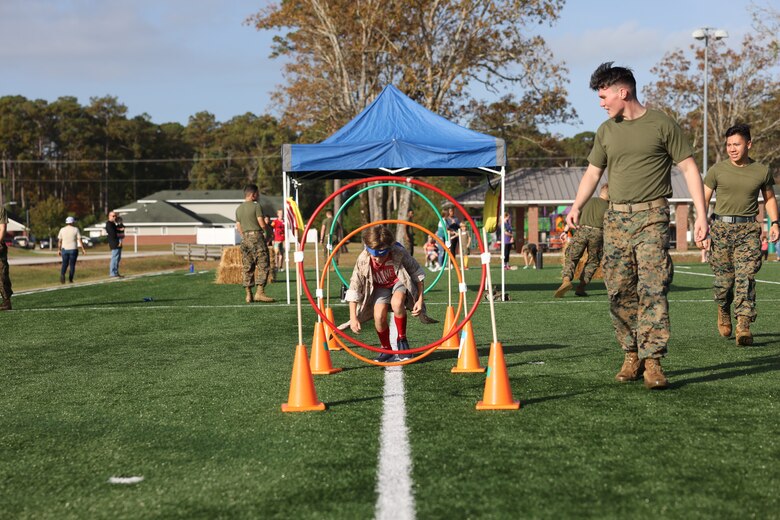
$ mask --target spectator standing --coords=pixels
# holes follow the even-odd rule
[[[246,294],[245,303],[258,302],[273,302],[274,299],[266,295],[264,289],[268,279],[268,272],[270,264],[269,253],[265,240],[263,231],[266,226],[261,208],[257,201],[259,190],[256,184],[248,184],[244,190],[245,199],[236,210],[236,227],[242,238],[240,249],[242,257],[243,279]],[[256,291],[253,296],[252,292],[256,284]],[[256,269],[258,274],[256,281],[255,276]]]
[[[472,242],[471,234],[469,232],[467,224],[464,220],[459,225],[458,240],[462,248],[463,261],[464,269],[467,270],[469,269],[469,260],[470,250]]]
[[[728,337],[732,334],[731,308],[732,302],[737,323],[735,336],[737,345],[752,345],[753,341],[750,325],[756,318],[756,275],[761,268],[762,248],[768,246],[768,242],[761,244],[762,224],[756,221],[758,210],[758,192],[762,193],[771,223],[769,240],[776,241],[780,235],[780,224],[778,220],[778,205],[773,186],[774,182],[768,167],[751,159],[748,154],[752,146],[750,126],[743,124],[730,127],[725,134],[728,159],[711,166],[704,180],[704,200],[708,205],[714,191],[718,193],[710,232],[711,238],[710,254],[710,265],[715,276],[714,285],[714,298],[718,306],[717,328],[721,336]]]
[[[618,342],[624,353],[623,364],[615,379],[621,382],[637,380],[643,373],[645,388],[662,389],[668,387],[668,380],[661,367],[660,359],[666,355],[670,331],[667,294],[672,281],[673,267],[669,253],[670,235],[670,212],[667,198],[672,195],[671,168],[675,162],[683,174],[696,211],[694,239],[699,245],[705,239],[708,229],[702,181],[698,168],[692,156],[693,150],[678,124],[663,112],[644,107],[638,100],[636,82],[631,69],[613,66],[611,61],[599,66],[591,76],[590,86],[598,95],[601,107],[607,110],[609,119],[598,128],[588,159],[589,163],[566,221],[570,228],[577,229],[582,208],[592,195],[604,171],[609,170],[609,207],[604,220],[604,256],[602,268],[610,302],[610,311]]]
[[[762,236],[761,243],[761,255],[762,261],[766,261],[768,260],[768,256],[769,242],[766,236]]]
[[[74,280],[76,264],[80,248],[82,253],[86,255],[86,252],[79,229],[75,225],[75,220],[73,216],[68,216],[65,221],[66,225],[58,231],[58,255],[62,258],[60,277],[60,283],[65,283],[65,277],[67,271],[68,273],[68,280],[71,284]]]
[[[446,222],[448,215],[447,209],[441,212],[441,219],[438,221],[436,234],[446,246],[448,240],[447,224]],[[445,263],[445,258],[446,254],[443,248],[438,248],[438,263],[441,269],[444,269],[449,263],[449,259],[447,259],[447,263]]]
[[[281,208],[277,212],[277,218],[272,222],[273,234],[273,249],[275,257],[276,270],[282,270],[282,267],[284,259],[285,237],[285,223],[283,219],[284,212]]]
[[[109,269],[109,276],[115,278],[121,278],[122,276],[119,272],[119,266],[121,261],[124,233],[124,228],[123,224],[117,222],[119,217],[115,211],[111,211],[108,215],[108,220],[105,227],[108,238],[108,242],[111,253],[111,257]]]
[[[456,215],[454,207],[449,207],[447,210],[447,216],[445,220],[448,237],[450,241],[450,246],[449,248],[453,259],[457,258],[459,253],[459,235],[460,221]]]
[[[7,229],[8,219],[6,211],[4,207],[0,206],[0,311],[7,311],[12,310],[11,297],[13,293],[9,270],[8,257],[8,249],[5,240],[5,236]]]
[[[580,282],[575,292],[576,296],[587,297],[586,288],[599,266],[603,255],[603,223],[604,215],[608,207],[608,185],[604,183],[599,192],[599,197],[590,199],[583,207],[579,226],[574,235],[568,242],[564,254],[562,270],[562,283],[553,296],[560,299],[571,289],[575,271],[583,255],[587,251],[588,257],[580,275]]]
[[[510,269],[509,260],[511,251],[514,241],[514,230],[511,223],[509,212],[505,212],[503,222],[503,265],[504,269]],[[526,267],[528,265],[526,261]]]

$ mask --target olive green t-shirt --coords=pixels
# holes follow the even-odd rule
[[[588,200],[582,208],[579,220],[579,225],[601,228],[603,227],[604,214],[608,208],[609,202],[610,201],[595,197]]]
[[[719,215],[752,217],[758,215],[758,194],[761,189],[767,187],[773,187],[774,182],[767,166],[754,161],[742,167],[736,166],[729,160],[724,160],[712,166],[707,173],[703,183],[716,192],[716,198],[715,213]]]
[[[592,149],[588,157],[589,163],[608,172],[609,200],[615,203],[634,203],[645,202],[672,195],[671,168],[674,163],[678,163],[693,155],[693,150],[678,124],[666,114],[656,110],[649,109],[638,119],[617,121],[612,118],[602,123],[597,131]]]
[[[236,221],[240,224],[242,232],[255,231],[259,231],[261,228],[258,222],[258,218],[262,219],[263,215],[261,207],[256,201],[246,201],[241,203],[236,210]]]

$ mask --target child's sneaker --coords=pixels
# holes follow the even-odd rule
[[[392,360],[395,356],[394,352],[391,350],[385,350],[387,351],[380,354],[375,359],[375,361],[380,362],[388,362]]]
[[[397,345],[399,350],[408,350],[411,348],[406,338],[398,339]],[[409,359],[413,357],[413,355],[409,353],[401,353],[397,355],[400,360],[404,360]]]

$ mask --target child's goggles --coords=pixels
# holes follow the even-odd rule
[[[378,249],[374,249],[370,247],[366,246],[366,250],[368,251],[370,255],[377,257],[385,256],[389,251],[390,248]]]

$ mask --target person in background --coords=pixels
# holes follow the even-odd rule
[[[714,298],[717,305],[717,327],[721,336],[729,337],[732,332],[731,307],[733,303],[736,320],[736,344],[741,346],[752,345],[753,341],[750,325],[756,318],[756,275],[762,266],[762,224],[756,221],[759,191],[763,195],[766,211],[771,221],[769,239],[775,242],[780,236],[780,226],[773,177],[767,166],[753,160],[749,155],[752,144],[750,127],[744,123],[730,127],[725,134],[728,159],[711,166],[704,180],[704,198],[708,206],[713,192],[718,192],[710,232],[711,238],[705,241],[710,250],[710,265],[714,275]]]
[[[62,258],[60,277],[60,283],[65,283],[65,276],[68,271],[68,280],[71,284],[74,280],[76,264],[79,252],[79,247],[85,256],[86,252],[79,229],[75,225],[75,220],[73,216],[68,216],[65,221],[66,225],[58,231],[58,255]]]
[[[530,267],[533,269],[537,269],[536,259],[538,250],[537,245],[533,243],[528,243],[526,242],[521,249],[521,253],[523,257],[524,261],[524,265],[523,269],[527,269]]]
[[[767,261],[768,260],[768,256],[769,242],[766,236],[764,235],[761,240],[761,256],[763,261]]]
[[[269,252],[269,267],[267,280],[267,284],[274,283],[276,279],[276,256],[272,253],[273,249],[274,235],[272,224],[269,215],[264,215],[263,219],[266,225],[264,229],[264,234],[266,246]]]
[[[320,241],[322,249],[323,258],[325,261],[332,252],[326,247],[329,244],[334,247],[341,240],[342,234],[340,224],[337,222],[334,228],[333,226],[334,219],[333,210],[327,210],[325,219],[323,220],[320,231]],[[332,261],[331,270],[335,269],[334,265],[337,266],[340,254],[340,250],[336,250]],[[333,227],[333,234],[331,236],[330,231],[332,227]]]
[[[415,228],[406,224],[405,229],[405,239],[404,246],[407,250],[411,256],[414,256],[415,236],[414,234]],[[414,216],[414,211],[410,209],[407,213],[407,222],[413,222]]]
[[[270,263],[269,254],[263,231],[266,225],[261,208],[257,201],[259,194],[259,190],[256,184],[248,184],[244,190],[245,201],[236,208],[236,228],[242,238],[240,248],[242,257],[243,283],[246,294],[245,303],[260,302],[274,302],[273,298],[267,296],[264,289],[267,283]],[[253,296],[252,291],[256,284],[257,289]],[[255,269],[259,273],[255,281]]]
[[[682,172],[695,209],[694,239],[698,245],[706,238],[708,228],[701,175],[693,158],[693,150],[678,124],[663,112],[645,107],[638,101],[636,81],[631,70],[608,62],[600,65],[590,77],[590,88],[595,91],[609,118],[599,126],[575,200],[567,217],[567,223],[571,229],[578,229],[582,208],[593,194],[604,172],[609,171],[609,208],[604,217],[604,252],[602,269],[610,303],[610,312],[618,343],[624,355],[623,365],[614,379],[620,382],[636,381],[643,376],[646,389],[665,389],[670,384],[659,362],[667,353],[670,330],[668,291],[672,281],[673,266],[670,254],[670,212],[668,199],[672,194],[671,170],[674,162]]]
[[[447,210],[447,217],[444,219],[447,227],[447,234],[450,241],[450,245],[449,249],[452,254],[451,258],[455,259],[458,257],[459,249],[459,239],[460,219],[456,216],[454,207],[449,207]]]
[[[350,314],[349,326],[354,333],[359,333],[362,328],[362,323],[373,318],[382,351],[375,361],[386,362],[393,360],[394,356],[390,341],[390,331],[387,314],[392,310],[398,336],[397,346],[399,350],[409,350],[410,346],[407,337],[407,309],[425,324],[437,322],[426,315],[424,301],[424,285],[425,273],[418,263],[403,247],[396,243],[393,233],[384,225],[370,227],[363,231],[362,239],[366,249],[358,255],[345,298],[349,302]],[[410,358],[411,354],[400,354],[401,359]]]
[[[277,218],[272,222],[273,234],[273,248],[275,259],[276,270],[282,270],[284,258],[285,236],[285,224],[283,219],[284,213],[282,209],[278,209],[277,212]]]
[[[121,259],[123,245],[121,240],[124,236],[124,226],[119,233],[117,221],[119,217],[115,211],[111,211],[108,215],[108,220],[105,227],[108,239],[108,244],[111,251],[111,257],[109,269],[109,276],[115,278],[121,278],[119,271],[119,266]]]
[[[503,268],[508,270],[510,267],[509,263],[510,253],[514,243],[514,230],[511,223],[509,212],[505,212],[503,220]],[[526,261],[526,269],[528,265]]]
[[[424,246],[424,248],[426,259],[426,267],[433,271],[437,271],[441,269],[438,259],[438,245],[433,237],[429,236],[427,241]]]
[[[459,242],[462,246],[463,263],[465,271],[469,269],[469,258],[472,241],[471,235],[468,230],[467,221],[461,221],[459,228],[458,238]]]
[[[447,225],[446,221],[448,214],[448,210],[442,210],[440,219],[437,224],[436,236],[445,244],[448,242],[448,238]],[[446,253],[443,247],[438,248],[438,263],[441,269],[444,269],[449,263],[449,258],[445,259]]]
[[[8,220],[7,213],[4,207],[0,206],[0,311],[8,311],[12,310],[11,297],[13,293],[11,284],[8,260],[8,248],[5,242],[5,236],[7,229]]]
[[[599,197],[591,198],[583,207],[580,225],[566,247],[562,264],[562,284],[553,295],[557,298],[562,298],[572,287],[572,281],[578,264],[587,250],[588,257],[580,275],[580,282],[575,292],[576,296],[587,297],[585,288],[592,278],[599,266],[603,255],[603,223],[604,215],[608,207],[608,185],[604,183],[599,192]]]

